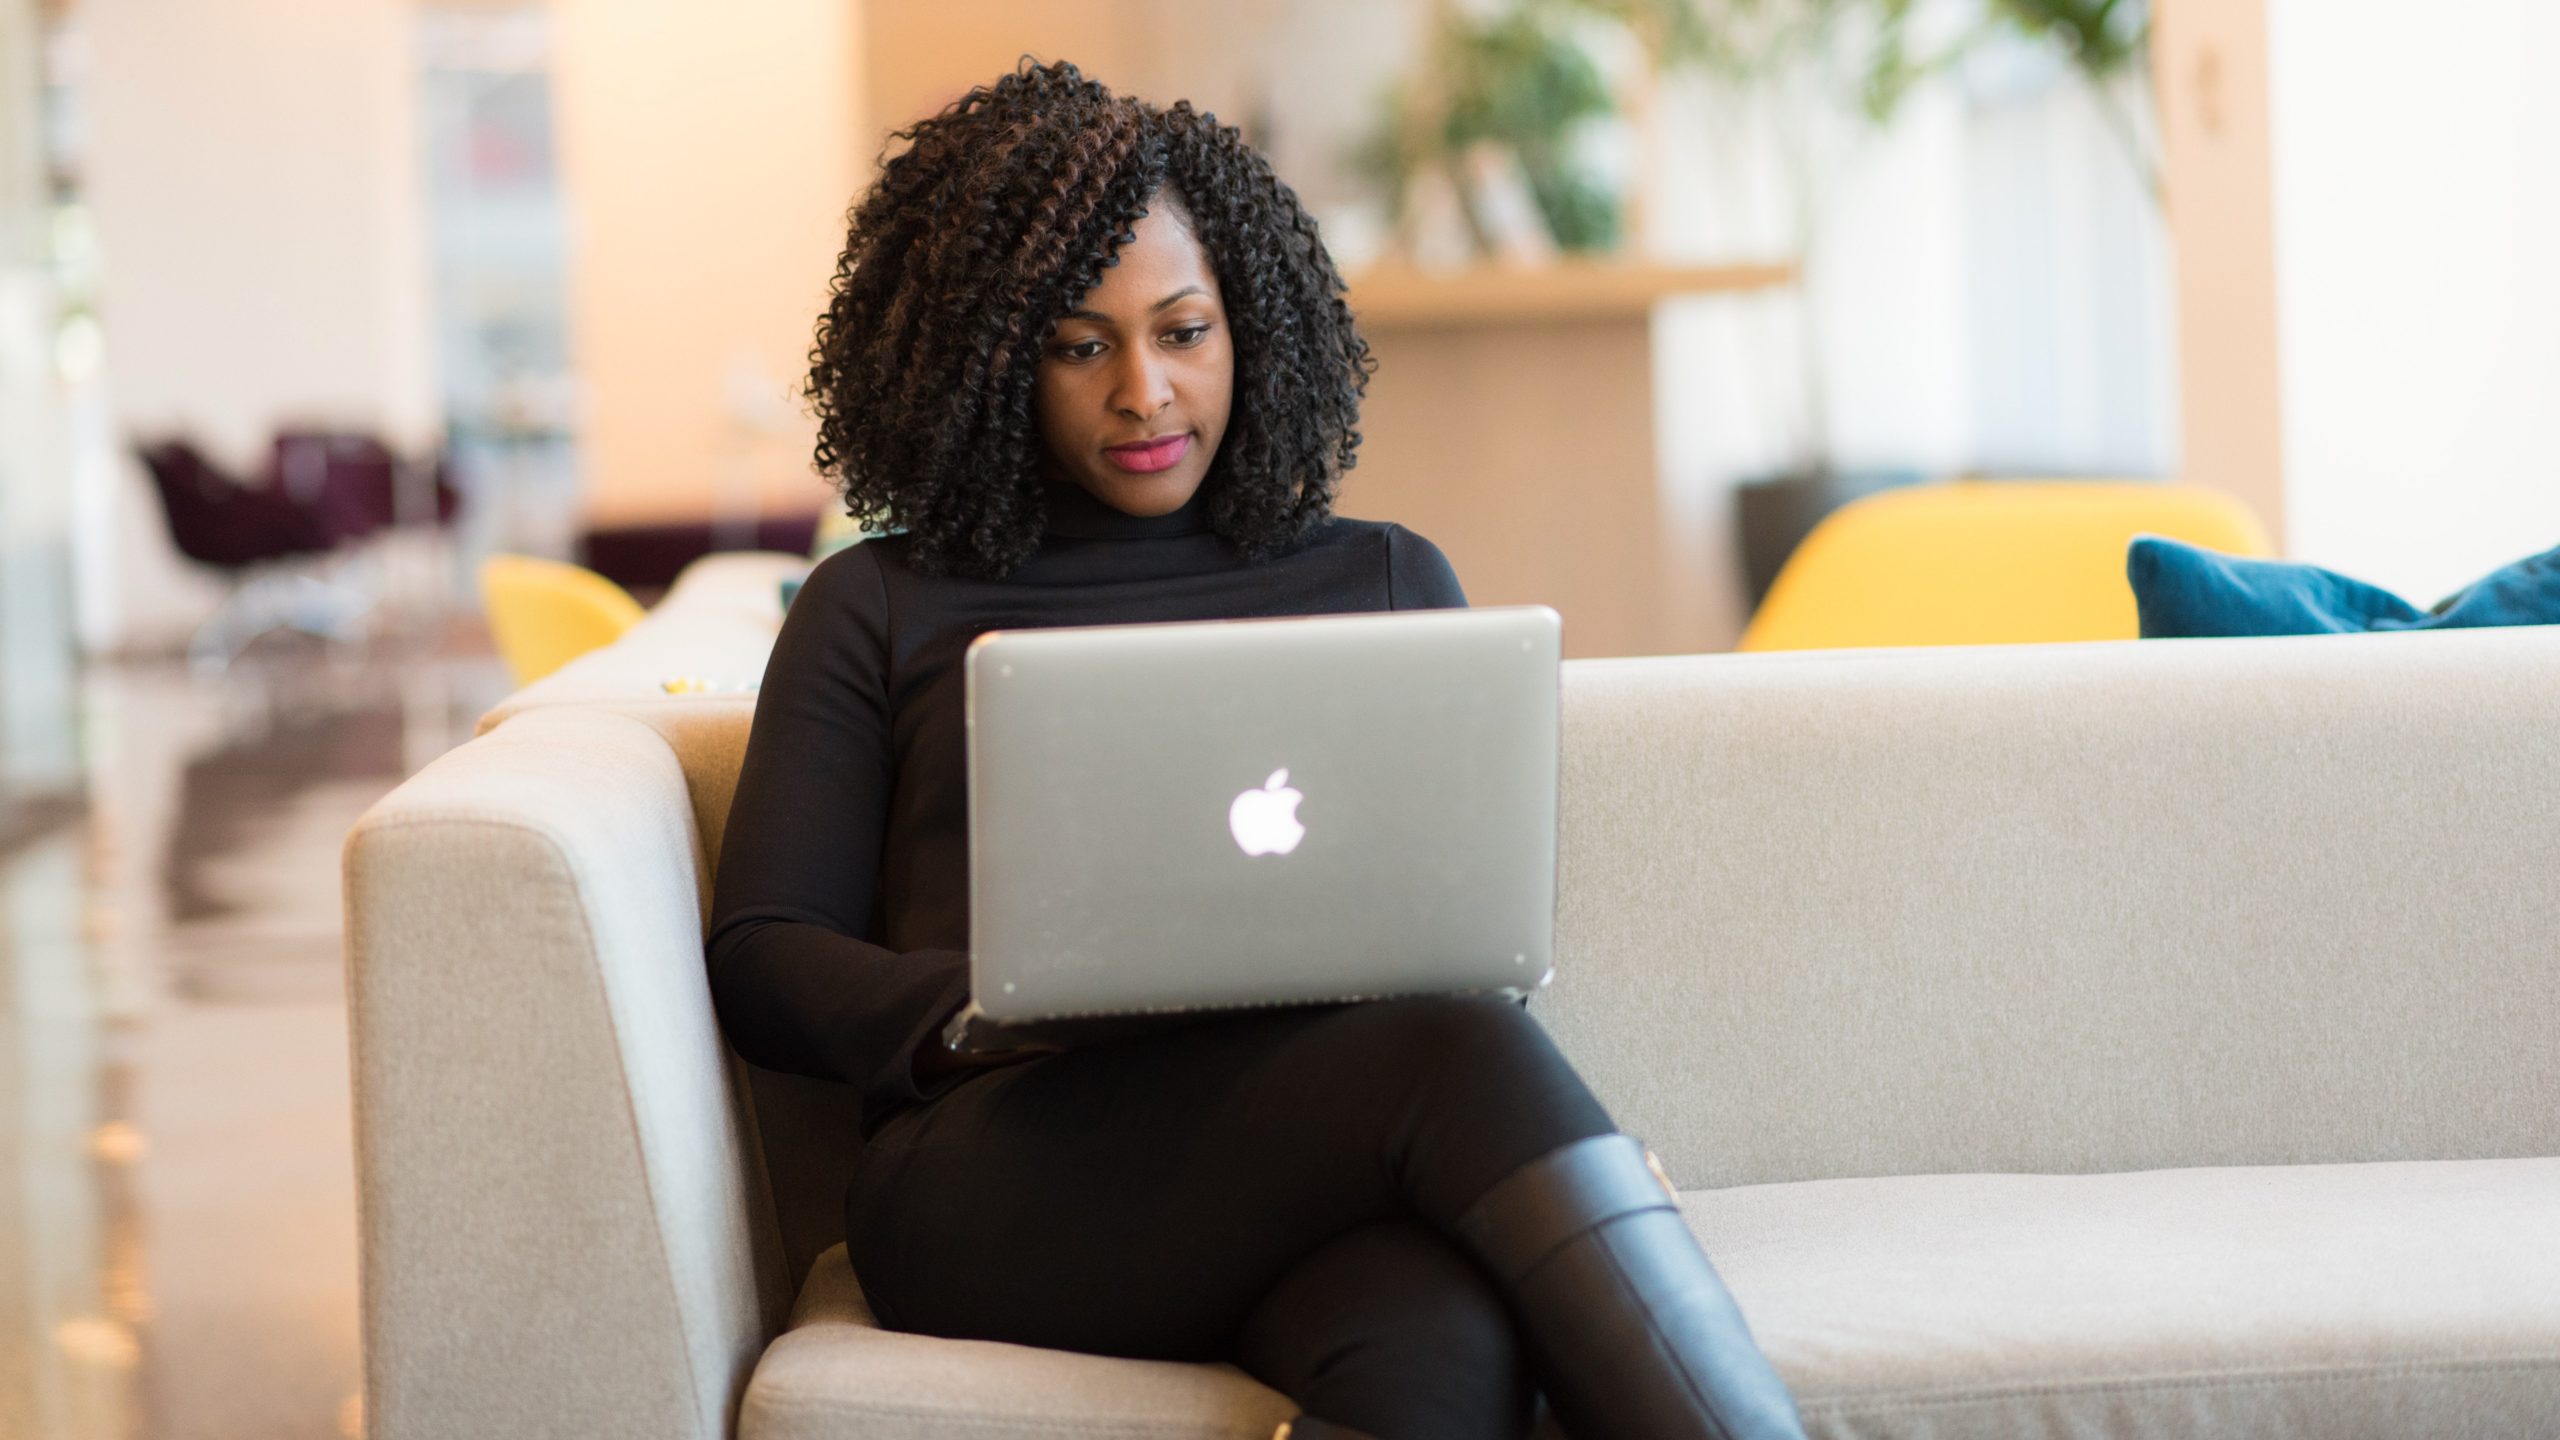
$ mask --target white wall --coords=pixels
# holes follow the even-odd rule
[[[2423,8],[2385,0],[2270,0],[2268,15],[2286,505],[2292,554],[2381,584],[2424,606],[2501,563],[2560,544],[2560,194],[2560,87],[2550,83],[2550,58],[2560,51],[2560,8],[2512,0],[2440,0]]]
[[[104,253],[101,304],[118,446],[140,433],[183,426],[231,463],[253,463],[278,423],[309,419],[373,426],[410,445],[432,438],[436,425],[415,108],[412,0],[85,0],[77,12],[87,51],[85,180]],[[93,645],[152,645],[185,635],[217,592],[165,547],[158,510],[132,466],[123,464],[112,499],[83,503],[83,528],[111,527],[117,543],[86,563],[113,567],[111,585],[85,584],[84,629]]]

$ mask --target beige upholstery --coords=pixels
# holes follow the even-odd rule
[[[2560,1160],[2506,1160],[2171,1170],[2098,1175],[1966,1175],[1837,1180],[1687,1192],[1683,1203],[1770,1356],[1797,1393],[1816,1440],[1885,1435],[1913,1440],[2055,1437],[2529,1437],[2560,1433]]]
[[[369,1433],[376,1437],[496,1435],[719,1436],[767,1335],[791,1298],[752,1131],[700,970],[702,862],[682,773],[658,734],[621,715],[575,709],[534,712],[439,759],[369,812],[348,844],[346,876]]]
[[[2560,1154],[2560,886],[2551,881],[2560,838],[2560,627],[2432,633],[1837,652],[1567,662],[1558,966],[1544,1018],[1629,1129],[1649,1138],[1684,1187],[1924,1172],[2123,1170],[2179,1166]]]
[[[2176,1170],[2088,1176],[1972,1175],[1840,1180],[1687,1192],[1682,1203],[1800,1402],[1814,1437],[2037,1437],[2063,1435],[2384,1437],[2549,1434],[2560,1394],[2560,1160],[2522,1160]],[[838,1248],[820,1258],[788,1328],[756,1371],[740,1422],[743,1440],[817,1440],[889,1434],[921,1440],[1028,1440],[1056,1434],[1266,1438],[1288,1407],[1226,1367],[1169,1366],[879,1331]]]
[[[1209,1366],[1108,1358],[996,1343],[942,1340],[879,1330],[838,1244],[814,1265],[787,1329],[758,1366],[739,1421],[741,1440],[848,1440],[856,1436],[895,1435],[905,1440],[1044,1440],[1061,1435],[1154,1437],[1158,1440],[1266,1440],[1295,1407],[1229,1365]]]
[[[1652,1140],[1690,1193],[1690,1212],[1822,1436],[2517,1435],[2549,1433],[2560,1287],[2560,1128],[2560,893],[2548,873],[2560,845],[2560,629],[2429,634],[1569,662],[1566,668],[1559,978],[1533,1005],[1627,1128]],[[757,1072],[739,1086],[700,985],[699,908],[751,706],[737,697],[650,694],[662,674],[715,671],[673,614],[576,691],[527,698],[383,802],[349,841],[348,891],[364,1220],[370,1430],[380,1440],[446,1435],[927,1436],[1267,1434],[1276,1398],[1233,1373],[963,1345],[867,1330],[833,1247],[853,1130],[841,1088]]]

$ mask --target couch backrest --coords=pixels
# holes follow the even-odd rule
[[[1546,1020],[1626,1126],[1654,1139],[1684,1186],[1905,1173],[2060,1170],[2560,1154],[2560,890],[2551,873],[2560,842],[2560,627],[2495,631],[1585,661],[1567,664],[1560,961]]]
[[[2208,1165],[2560,1153],[2560,889],[2550,879],[2560,840],[2560,628],[2466,633],[1571,661],[1565,667],[1558,978],[1533,1006],[1627,1127],[1654,1142],[1685,1186],[1949,1171],[2090,1171]],[[750,712],[739,700],[635,708],[676,747],[709,845],[715,847]],[[769,1117],[800,1133],[829,1124],[798,1114]]]

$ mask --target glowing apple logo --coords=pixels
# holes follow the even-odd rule
[[[1260,789],[1248,789],[1237,796],[1231,804],[1229,818],[1231,831],[1236,842],[1248,856],[1291,853],[1303,837],[1306,829],[1294,815],[1303,793],[1286,785],[1288,771],[1284,768],[1273,772]]]

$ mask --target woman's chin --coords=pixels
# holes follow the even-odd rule
[[[1188,466],[1178,466],[1170,470],[1153,473],[1114,473],[1102,478],[1099,499],[1133,516],[1150,517],[1169,513],[1189,502],[1204,477]]]

